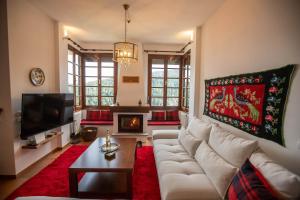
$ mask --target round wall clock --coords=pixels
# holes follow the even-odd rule
[[[38,86],[44,85],[43,84],[45,80],[45,76],[43,71],[41,70],[43,69],[37,68],[33,68],[30,72],[30,79],[33,85]]]

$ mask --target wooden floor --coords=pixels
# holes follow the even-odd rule
[[[55,159],[71,146],[72,145],[68,145],[61,150],[56,150],[43,158],[26,169],[19,174],[18,173],[17,178],[13,179],[0,178],[0,200],[4,199],[16,189],[20,186],[26,181],[35,175],[45,167],[55,160]],[[152,143],[151,139],[149,139],[142,145],[152,145]],[[91,143],[84,142],[79,143],[82,144],[89,144]]]

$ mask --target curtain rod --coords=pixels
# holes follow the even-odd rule
[[[191,41],[189,41],[185,46],[178,51],[173,51],[169,50],[171,51],[156,50],[144,50],[144,52],[149,53],[150,52],[157,53],[161,52],[162,53],[184,53],[185,48],[193,42]]]
[[[74,45],[78,47],[80,51],[85,51],[83,52],[90,51],[112,51],[110,52],[114,51],[110,49],[90,49],[84,48],[76,42],[69,37],[64,37],[64,39],[66,39],[72,42]]]

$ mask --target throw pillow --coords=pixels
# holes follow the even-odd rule
[[[100,119],[98,120],[107,121],[112,121],[113,119],[113,115],[111,111],[109,110],[101,110],[100,115]]]
[[[262,173],[267,180],[273,187],[274,189],[280,193],[280,195],[288,199],[300,199],[300,177],[280,165],[276,163],[265,154],[261,149],[257,149],[251,156],[250,158],[250,162]]]
[[[179,117],[178,110],[169,110],[171,111],[166,111],[166,120],[169,121],[179,121]]]
[[[212,126],[212,125],[201,120],[196,118],[193,118],[189,124],[187,128],[187,131],[195,137],[201,140],[205,140],[208,141],[209,136]]]
[[[214,151],[210,148],[206,141],[202,141],[196,152],[195,157],[196,160],[204,171],[207,176],[215,187],[220,196],[223,200],[225,196],[228,188],[233,178],[237,171],[237,168],[228,163],[223,159]]]
[[[190,156],[194,157],[196,151],[201,142],[202,141],[198,139],[190,134],[186,131],[180,131],[179,136],[179,141]]]
[[[233,165],[239,168],[243,165],[247,158],[249,158],[252,153],[257,147],[257,143],[256,141],[248,140],[238,137],[227,131],[219,127],[213,126],[213,127],[210,134],[209,141],[209,145],[221,156],[227,161]]]
[[[87,112],[86,116],[86,120],[91,121],[97,121],[99,118],[99,114],[100,116],[99,110],[89,110],[85,111]]]
[[[152,111],[152,116],[151,120],[154,121],[165,121],[165,111]]]
[[[277,198],[276,192],[275,192],[267,181],[261,173],[252,165],[248,159],[247,159],[239,171],[234,177],[228,191],[228,199],[231,200],[255,200],[259,199],[268,200],[276,200]]]

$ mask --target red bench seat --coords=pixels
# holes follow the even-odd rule
[[[180,121],[156,121],[148,120],[148,125],[151,126],[170,126],[175,125],[173,126],[177,125],[181,125]]]
[[[80,125],[113,125],[113,121],[94,121],[86,120],[82,119]]]

